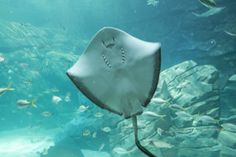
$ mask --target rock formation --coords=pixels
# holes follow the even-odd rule
[[[217,69],[210,65],[198,65],[193,61],[186,61],[165,70],[161,74],[157,92],[149,105],[144,112],[150,111],[160,115],[156,116],[146,114],[140,115],[138,119],[140,133],[139,135],[142,140],[142,144],[160,157],[188,157],[192,156],[199,157],[233,157],[236,152],[236,127],[235,123],[236,119],[236,108],[234,100],[236,91],[236,75],[230,77],[222,93],[220,92],[219,73]],[[116,129],[119,135],[114,134],[110,135],[110,142],[113,149],[121,147],[127,149],[127,152],[133,156],[140,156],[141,153],[136,149],[134,151],[133,134],[131,119],[119,122]],[[113,152],[112,152],[114,156],[127,156],[127,154],[120,154],[114,151]]]

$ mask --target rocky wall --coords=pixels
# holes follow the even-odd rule
[[[230,77],[223,91],[220,91],[219,71],[214,66],[208,65],[198,65],[193,61],[189,60],[174,66],[161,72],[160,79],[157,91],[151,102],[142,115],[138,116],[139,137],[143,145],[159,157],[233,157],[236,153],[236,106],[235,101],[236,95],[236,75]],[[135,147],[131,120],[124,120],[117,124],[116,130],[117,134],[110,135],[110,143],[113,150],[113,156],[118,157],[127,156],[127,154],[131,156],[145,156]],[[124,149],[122,153],[116,150],[120,148]]]

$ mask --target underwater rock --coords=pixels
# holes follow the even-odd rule
[[[162,93],[158,93],[162,90],[161,89],[164,81],[167,85],[167,90],[169,91],[171,98],[172,101],[184,107],[192,106],[195,103],[200,102],[200,100],[205,100],[207,98],[218,95],[219,91],[219,86],[218,82],[219,78],[219,74],[218,70],[214,67],[209,65],[205,65],[197,66],[197,64],[193,61],[186,61],[182,63],[181,63],[163,71],[160,76],[160,80],[156,96],[158,97]]]
[[[192,71],[190,70],[197,66],[197,63],[191,60],[190,61],[186,61],[179,64],[175,65],[170,68],[166,69],[167,70],[162,71],[160,76],[158,88],[160,88],[156,91],[159,92],[159,91],[162,87],[164,80],[168,85],[171,82],[175,83],[173,81],[177,79],[174,77],[177,77],[183,74],[187,71]]]
[[[133,130],[132,124],[130,120],[125,120],[121,122],[118,125],[117,129],[120,130],[120,136],[117,137],[116,133],[115,135],[111,134],[110,136],[112,140],[111,141],[111,146],[114,147],[118,145],[114,145],[114,141],[118,142],[116,143],[121,143],[123,144],[117,147],[122,147],[129,148],[134,146],[135,144],[129,141],[134,141]],[[158,121],[156,120],[152,121],[148,121],[140,119],[138,120],[139,136],[143,139],[147,139],[152,136],[156,134],[157,127]]]
[[[198,127],[177,128],[173,128],[175,127],[170,128],[170,132],[172,132],[176,135],[172,136],[167,136],[163,138],[168,138],[168,140],[172,143],[176,143],[181,144],[182,142],[186,143],[186,141],[196,141],[196,139],[203,138],[211,139],[212,138],[216,138],[218,134],[219,128],[215,126],[200,126]],[[198,143],[198,144],[193,142],[192,144],[193,146],[189,145],[188,147],[193,147],[195,146],[193,145],[198,145],[199,148],[201,144],[202,143]]]
[[[223,146],[221,148],[220,157],[235,157],[236,151],[235,147],[234,149],[229,147]]]
[[[219,148],[217,147],[207,147],[205,148],[194,149],[192,148],[187,148],[179,149],[176,156],[181,157],[218,157],[220,152]],[[172,157],[174,157],[173,155]]]
[[[218,138],[220,143],[225,146],[227,146],[235,149],[236,147],[236,133],[230,132],[225,130],[221,130],[223,131],[220,131]]]
[[[225,87],[223,89],[221,97],[222,97],[221,102],[221,103],[223,107],[221,109],[221,119],[230,119],[229,116],[230,114],[232,118],[235,114],[236,116],[236,108],[235,104],[236,92],[236,74],[235,74],[231,76],[226,83]],[[235,121],[236,123],[236,120]]]
[[[88,157],[99,157],[97,156],[102,157],[110,157],[110,155],[106,152],[97,151],[87,150],[81,150],[83,155],[83,156]]]
[[[198,65],[193,61],[186,61],[184,62],[169,68],[161,72],[158,88],[154,97],[147,108],[147,110],[157,113],[159,115],[165,115],[165,117],[153,117],[142,115],[138,117],[144,125],[144,127],[139,127],[139,135],[142,143],[149,140],[162,140],[173,145],[171,148],[158,148],[148,143],[147,146],[156,153],[160,153],[166,157],[186,157],[193,156],[191,153],[196,149],[196,156],[214,157],[219,156],[220,150],[218,146],[219,143],[217,139],[220,128],[219,121],[220,114],[219,113],[220,109],[219,74],[218,70],[214,67],[210,65]],[[122,146],[127,148],[131,148],[135,145],[129,141],[134,140],[133,136],[132,127],[128,127],[131,123],[126,120],[120,122],[117,126],[116,130],[122,130],[118,137],[110,134],[112,148]],[[132,155],[138,152],[135,150]]]
[[[212,138],[209,138],[206,142],[206,138],[204,137],[202,138],[198,138],[193,141],[191,140],[186,140],[179,144],[179,147],[182,148],[182,147],[187,148],[198,148],[211,147],[216,146],[218,143],[218,141]]]
[[[191,113],[192,114],[206,114],[208,112],[213,112],[211,111],[214,107],[215,108],[219,107],[219,102],[220,98],[217,94],[216,96],[214,96],[204,99],[204,101],[200,101],[195,103],[191,106],[187,108],[187,111]],[[218,118],[219,116],[219,112],[217,113],[215,113]]]
[[[219,146],[214,146],[210,147],[202,147],[196,148],[180,147],[176,147],[172,149],[162,149],[160,150],[162,155],[161,157],[219,157],[220,151],[220,150]],[[196,143],[194,142],[192,141],[192,143]]]
[[[224,89],[224,92],[235,92],[236,90],[236,74],[235,74],[230,77],[229,78],[227,83]]]
[[[55,139],[54,135],[58,133],[59,131],[55,129],[51,129],[44,131],[40,129],[35,129],[27,127],[28,128],[14,129],[0,132],[0,156],[3,157],[38,157],[42,156],[39,154],[43,154],[45,153],[51,148],[55,146],[54,137]]]
[[[236,114],[233,115],[225,117],[223,117],[223,114],[220,120],[221,123],[234,123],[235,125],[236,121]],[[228,110],[228,112],[229,112],[229,111]]]

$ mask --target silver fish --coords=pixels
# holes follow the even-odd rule
[[[113,152],[118,153],[116,154],[122,155],[129,154],[135,150],[134,148],[130,150],[124,149],[126,148],[119,147],[115,147],[113,150]]]
[[[14,91],[16,89],[12,88],[11,89],[11,84],[9,84],[8,87],[2,88],[0,88],[0,96],[6,92],[9,91]]]
[[[143,115],[149,116],[163,118],[167,116],[165,115],[160,115],[154,112],[150,111],[145,111],[144,110]]]
[[[225,30],[224,32],[229,35],[235,37],[236,37],[236,34]]]
[[[192,12],[192,14],[196,16],[197,17],[208,17],[216,14],[222,11],[225,7],[216,7],[218,8],[214,7],[216,8],[211,8],[207,11],[199,14],[199,13]]]
[[[203,5],[208,8],[216,7],[216,3],[215,0],[199,0],[199,2]]]
[[[18,99],[20,100],[16,100],[18,101],[16,102],[19,107],[26,107],[31,106],[37,108],[35,101],[36,102],[35,100],[30,101],[25,99]]]

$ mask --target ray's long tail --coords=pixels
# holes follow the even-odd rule
[[[138,130],[137,121],[137,117],[136,116],[132,116],[133,127],[134,129],[135,143],[138,148],[145,154],[149,157],[158,157],[153,154],[151,152],[141,145],[138,139]]]

